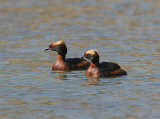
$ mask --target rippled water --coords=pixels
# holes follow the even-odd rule
[[[46,118],[51,119],[100,119],[160,119],[160,41],[160,4],[159,0],[73,0],[0,0],[0,63],[1,67],[0,70],[1,75],[0,82],[0,118],[5,119],[13,118],[20,119],[42,119]],[[97,81],[85,78],[85,70],[80,70],[63,72],[51,71],[52,64],[56,59],[57,54],[54,52],[45,52],[43,51],[50,43],[61,39],[66,42],[68,49],[67,57],[81,57],[86,50],[93,49],[98,49],[101,57],[101,61],[110,61],[118,63],[129,72],[127,76],[111,78],[101,78]]]

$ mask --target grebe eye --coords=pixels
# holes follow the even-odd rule
[[[50,47],[48,48],[51,48],[56,47],[52,44],[48,46]]]
[[[84,56],[87,56],[87,53],[84,53]]]

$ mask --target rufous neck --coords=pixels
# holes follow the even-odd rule
[[[98,63],[96,63],[96,64],[91,62],[90,68],[91,67],[97,68]]]
[[[57,59],[59,61],[64,61],[65,59],[65,55],[58,54]]]

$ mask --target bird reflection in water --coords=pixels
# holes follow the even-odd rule
[[[69,80],[68,77],[67,73],[70,71],[66,71],[64,70],[62,71],[55,71],[57,72],[53,71],[53,73],[56,73],[56,77],[53,77],[59,80]]]
[[[88,85],[99,85],[99,83],[100,79],[97,77],[90,77],[89,79],[88,77],[87,84]]]

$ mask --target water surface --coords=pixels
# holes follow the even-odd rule
[[[42,119],[46,118],[51,119],[83,119],[81,118],[90,119],[160,119],[160,56],[160,8],[160,4],[159,0],[108,0],[44,0],[6,0],[0,2],[0,64],[1,66],[0,71],[1,75],[0,82],[0,118],[5,119],[13,118],[20,119]],[[51,71],[52,64],[56,59],[57,54],[54,52],[44,52],[43,50],[51,43],[59,40],[64,40],[68,48],[68,52],[67,57],[81,57],[86,50],[93,49],[98,49],[101,61],[111,61],[117,63],[127,70],[128,75],[119,77],[109,78],[100,78],[99,81],[92,80],[85,77],[85,70],[65,71],[63,72]]]

